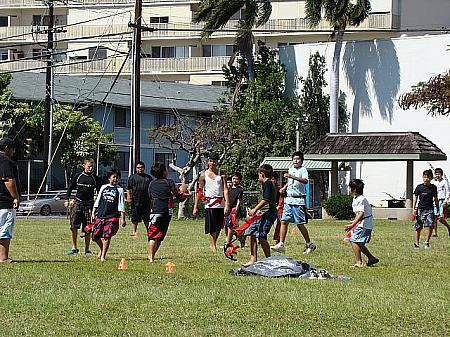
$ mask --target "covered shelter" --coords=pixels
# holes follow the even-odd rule
[[[436,161],[447,160],[446,154],[442,151],[431,141],[417,132],[364,132],[360,133],[327,134],[318,140],[305,150],[305,159],[312,161],[326,161],[331,162],[331,194],[338,194],[338,162],[385,161],[406,161],[406,208],[412,208],[413,180],[413,173],[414,161]]]

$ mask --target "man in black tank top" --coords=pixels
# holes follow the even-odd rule
[[[69,207],[71,204],[70,200],[72,191],[76,189],[76,192],[74,204],[71,214],[70,229],[71,229],[72,249],[68,250],[67,255],[73,255],[79,253],[77,246],[78,230],[81,226],[82,232],[90,221],[94,202],[94,195],[96,190],[98,192],[102,184],[100,179],[93,173],[94,167],[94,163],[92,159],[85,159],[83,166],[83,171],[75,176],[68,188],[66,198],[65,206]],[[89,248],[91,238],[89,233],[85,237],[85,255],[91,255],[92,253]]]

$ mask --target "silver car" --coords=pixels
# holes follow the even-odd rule
[[[39,214],[44,216],[48,216],[57,213],[62,214],[67,212],[67,208],[64,207],[65,197],[66,192],[59,192],[53,196],[47,195],[38,197],[35,201],[33,196],[30,200],[25,200],[20,202],[19,207],[17,214]]]

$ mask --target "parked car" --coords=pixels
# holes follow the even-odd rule
[[[48,216],[52,214],[58,213],[60,214],[68,212],[65,206],[64,208],[65,196],[65,192],[61,191],[52,196],[51,195],[47,195],[39,197],[34,201],[34,197],[29,200],[25,200],[20,202],[19,207],[17,214],[29,214],[27,213],[35,214],[39,214],[44,216]]]

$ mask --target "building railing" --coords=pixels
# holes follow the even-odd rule
[[[230,58],[227,55],[222,57],[202,57],[180,58],[143,58],[141,61],[141,74],[145,75],[158,74],[167,74],[207,72],[221,72],[223,65],[227,64]],[[59,74],[114,74],[118,72],[123,62],[123,57],[114,59],[95,60],[83,62],[72,60],[57,64],[55,72]],[[0,71],[14,71],[36,69],[35,71],[45,71],[46,63],[42,61],[19,60],[15,62],[0,64]],[[132,69],[130,60],[128,60],[123,69],[121,74],[130,74]]]
[[[77,1],[68,0],[68,5],[79,5],[77,6],[102,4],[106,5],[108,4],[115,5],[133,5],[135,2],[135,0],[75,0]],[[40,6],[44,6],[44,2],[39,0],[0,0],[0,7],[7,7]],[[169,2],[174,3],[178,2],[182,3],[199,2],[194,0],[143,0],[143,3],[167,3]],[[66,6],[61,2],[55,2],[55,6]]]

